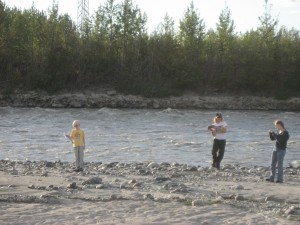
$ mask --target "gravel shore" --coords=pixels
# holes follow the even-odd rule
[[[300,162],[296,161],[284,170],[285,183],[281,184],[265,182],[265,178],[269,176],[269,167],[242,167],[238,165],[223,165],[220,171],[213,168],[192,166],[175,163],[138,162],[126,163],[113,162],[104,164],[99,162],[87,163],[83,172],[73,172],[74,163],[62,162],[29,162],[1,160],[0,165],[0,214],[1,224],[127,224],[273,224],[300,224]]]

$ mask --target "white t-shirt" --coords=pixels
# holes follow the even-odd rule
[[[226,140],[226,133],[216,133],[215,137],[213,138],[220,140]],[[219,128],[226,127],[227,127],[227,123],[224,121],[223,121],[219,123],[214,123],[213,125]]]

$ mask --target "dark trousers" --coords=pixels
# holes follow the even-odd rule
[[[220,169],[220,164],[223,158],[225,150],[226,142],[226,140],[222,140],[214,139],[213,146],[212,150],[213,162],[212,166],[217,168]]]

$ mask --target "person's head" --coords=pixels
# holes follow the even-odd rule
[[[284,124],[281,120],[276,120],[274,124],[275,124],[275,127],[279,130],[285,129]]]
[[[80,124],[80,121],[78,120],[74,120],[72,125],[73,125],[74,128],[79,128]]]
[[[219,123],[223,121],[223,117],[221,113],[219,112],[217,113],[216,114],[214,118],[214,121],[215,123]]]

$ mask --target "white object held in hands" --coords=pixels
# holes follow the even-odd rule
[[[71,137],[70,136],[70,135],[64,133],[64,137],[68,140],[66,141],[71,141],[69,142],[73,143],[73,141]]]

